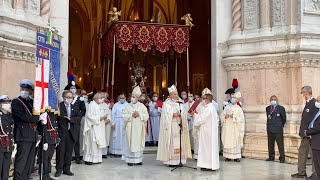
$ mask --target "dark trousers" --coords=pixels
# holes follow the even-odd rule
[[[302,175],[306,174],[306,165],[308,157],[308,155],[310,151],[310,139],[306,138],[303,138],[301,141],[301,143],[298,152],[298,173]],[[312,172],[313,174],[316,173],[314,164],[313,162],[312,168]],[[310,153],[311,157],[313,160],[312,152],[311,154]]]
[[[36,143],[34,142],[17,142],[17,151],[14,164],[14,180],[29,180],[31,175],[34,164],[36,148]]]
[[[80,145],[79,141],[80,137],[80,124],[78,124],[77,131],[77,135],[78,139],[75,140],[74,148],[75,158],[76,160],[80,160]]]
[[[43,159],[44,157],[43,164],[43,177],[45,177],[51,173],[51,162],[55,149],[55,144],[49,144],[48,147],[47,151],[45,151],[43,150]],[[40,154],[39,167],[39,174],[41,174],[42,167],[41,163],[42,165],[42,160],[41,153],[42,153],[39,149]],[[41,149],[43,149],[42,147],[41,147],[40,145]]]
[[[312,150],[313,158],[313,162],[315,169],[315,170],[317,174],[318,179],[320,176],[320,150]]]
[[[276,133],[268,132],[268,146],[269,158],[271,159],[275,159],[275,141],[277,144],[280,156],[279,158],[280,160],[284,160],[285,159],[284,146],[284,140],[283,133]]]
[[[0,179],[3,180],[8,180],[9,178],[9,173],[11,160],[11,156],[12,152],[0,152]]]
[[[56,170],[58,171],[62,170],[65,172],[69,172],[70,170],[71,163],[72,159],[72,152],[74,147],[75,141],[74,141],[70,132],[67,133],[60,137],[61,139],[60,143],[57,148],[56,157]]]

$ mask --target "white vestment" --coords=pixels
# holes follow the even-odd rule
[[[189,100],[187,103],[184,103],[184,107],[185,107],[187,113],[187,117],[188,123],[189,133],[190,141],[191,149],[194,150],[194,143],[192,133],[193,126],[193,122],[192,118],[188,112],[190,108],[191,108],[194,103],[194,102],[193,100],[190,104]]]
[[[210,104],[205,105],[205,109],[200,113],[198,114],[194,114],[194,122],[195,126],[199,126],[199,146],[198,155],[197,166],[203,168],[215,170],[219,169],[219,144],[218,131],[219,121],[217,112],[213,104],[209,103]]]
[[[107,123],[105,121],[105,132],[106,144],[106,148],[103,149],[102,152],[103,155],[107,155],[108,151],[108,147],[110,142],[111,130],[111,122]],[[102,116],[107,116],[107,119],[111,121],[111,115],[110,104],[107,104],[104,102],[100,104],[99,103],[100,109]]]
[[[193,157],[194,159],[198,159],[198,155],[199,143],[199,129],[200,127],[193,124],[192,132],[193,144],[193,150],[194,152]],[[198,114],[202,112],[203,110],[204,112],[205,107],[203,103],[204,102],[200,102],[196,109],[196,111]]]
[[[119,155],[123,155],[124,134],[124,122],[122,114],[122,112],[125,107],[128,103],[126,102],[123,104],[119,103],[121,102],[116,102],[118,103],[115,103],[112,109],[111,121],[111,125],[115,125],[115,129],[112,129],[111,131],[111,135],[109,147],[109,152],[112,154]]]
[[[159,137],[160,122],[161,112],[161,108],[159,107],[155,107],[157,103],[152,101],[149,104],[149,109],[150,117],[148,123],[148,133],[146,137],[146,141],[148,142],[153,141],[158,141]]]
[[[225,158],[232,159],[240,159],[241,157],[241,148],[243,147],[244,129],[245,124],[244,119],[244,114],[242,108],[236,104],[237,105],[228,104],[224,109],[223,113],[220,115],[222,130],[221,134],[221,138],[223,145],[223,155]],[[226,120],[225,116],[227,115],[233,115],[233,118],[228,117]]]
[[[127,104],[122,113],[125,124],[125,140],[123,145],[124,147],[124,151],[123,160],[124,160],[128,163],[138,163],[142,162],[143,156],[143,151],[145,147],[146,123],[149,117],[148,111],[144,104],[138,102],[135,104],[131,103]],[[138,112],[140,116],[136,118],[135,119],[132,115],[134,111]]]
[[[157,160],[163,161],[165,164],[172,165],[178,165],[180,160],[180,132],[179,134],[180,129],[179,125],[182,120],[182,128],[181,155],[182,163],[185,164],[187,158],[191,158],[191,152],[189,134],[188,122],[187,117],[187,113],[183,105],[176,102],[170,99],[165,101],[163,105],[162,110],[160,124],[160,128],[159,141],[157,155]],[[173,116],[174,113],[180,113],[182,117],[174,118]]]
[[[84,150],[83,141],[84,134],[83,136],[84,127],[85,117],[86,116],[82,117],[80,128],[79,142],[80,152],[80,156],[83,156],[84,153],[83,148]],[[85,103],[86,109],[87,111],[88,107],[89,103],[87,102]]]
[[[100,121],[100,118],[104,116],[101,114],[99,105],[94,101],[91,101],[89,105],[86,114],[86,119],[85,117],[83,136],[84,134],[84,155],[83,157],[84,161],[88,162],[97,163],[102,162],[102,149],[106,147],[105,134],[105,125],[104,121]]]

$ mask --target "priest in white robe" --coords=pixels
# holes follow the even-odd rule
[[[243,146],[244,130],[245,125],[244,114],[242,108],[236,103],[238,103],[240,98],[241,98],[241,93],[237,91],[231,99],[229,104],[225,106],[223,113],[220,115],[222,130],[221,134],[221,138],[223,146],[223,155],[226,159],[226,161],[230,161],[233,160],[236,162],[240,162],[241,156],[241,149]]]
[[[83,134],[84,128],[85,116],[83,116],[81,121],[80,128],[80,135],[79,139],[80,153],[80,157],[84,158],[83,157],[84,152],[83,149],[84,149],[83,146],[84,148],[83,143],[83,136],[84,138]],[[85,106],[87,111],[89,105],[88,98],[88,96],[87,95],[83,95]]]
[[[110,142],[111,130],[111,116],[110,103],[107,104],[106,102],[108,102],[106,98],[107,98],[107,94],[105,93],[100,93],[102,97],[102,101],[103,101],[100,105],[99,103],[101,113],[102,115],[107,117],[107,119],[105,121],[105,132],[106,146],[102,151],[103,158],[107,158],[109,142]]]
[[[147,141],[155,143],[153,145],[157,146],[158,144],[159,136],[160,124],[161,112],[163,103],[159,98],[158,94],[156,93],[154,93],[152,99],[149,103],[149,110],[150,116],[148,128],[148,133],[146,138],[146,142]]]
[[[108,118],[102,114],[101,113],[100,109],[99,104],[102,103],[101,95],[98,93],[93,96],[93,101],[89,104],[85,119],[83,135],[84,135],[84,154],[83,158],[85,162],[87,165],[91,165],[94,163],[101,163],[102,161],[102,149],[106,147],[105,134],[105,120]]]
[[[144,104],[138,101],[141,94],[141,90],[139,86],[136,86],[133,90],[130,103],[126,105],[122,113],[125,126],[125,132],[124,145],[123,143],[124,149],[124,153],[123,155],[124,159],[129,166],[138,165],[142,165],[143,155],[143,151],[145,147],[146,124],[149,117],[148,111]]]
[[[199,127],[199,146],[197,166],[201,168],[201,170],[215,170],[219,169],[219,144],[218,131],[219,121],[217,112],[212,101],[213,98],[210,90],[208,89],[204,92],[205,94],[202,99],[203,99],[203,103],[204,107],[203,111],[199,113],[194,113],[196,111],[190,112],[194,119],[194,125]]]
[[[157,154],[157,160],[163,161],[163,162],[171,167],[175,167],[175,166],[179,165],[180,159],[180,150],[181,152],[181,160],[184,165],[187,158],[191,158],[191,152],[189,134],[188,122],[187,117],[187,113],[183,105],[183,102],[180,103],[177,89],[173,84],[170,88],[168,88],[170,98],[164,102],[161,115],[160,126],[159,142]],[[182,123],[182,135],[181,148],[180,145],[180,132],[179,134],[180,129],[179,124]]]
[[[123,146],[125,133],[124,132],[124,128],[125,128],[124,124],[124,120],[122,114],[122,112],[125,107],[128,103],[126,102],[126,98],[125,94],[120,94],[117,103],[115,103],[112,109],[111,120],[111,125],[112,129],[111,132],[111,136],[109,146],[109,152],[117,157],[121,157],[123,154]]]

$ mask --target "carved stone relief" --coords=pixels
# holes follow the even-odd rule
[[[13,7],[12,4],[12,0],[0,0],[0,5],[3,5],[7,7]]]
[[[244,3],[244,29],[252,29],[259,28],[259,1],[255,0],[245,0]]]
[[[40,0],[24,0],[24,8],[29,12],[33,14],[40,15]]]
[[[285,7],[285,0],[273,0],[272,7],[273,7],[272,10],[272,14],[273,24],[274,26],[285,25],[285,14],[286,16],[285,10],[286,12]]]
[[[320,0],[305,0],[305,5],[304,9],[305,13],[320,14]]]

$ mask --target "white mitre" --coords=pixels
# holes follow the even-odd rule
[[[142,93],[140,88],[141,87],[137,86],[133,89],[132,94],[132,96],[134,97],[138,97],[137,98],[141,96]]]
[[[212,91],[211,93],[210,89],[206,88],[202,91],[202,96],[207,95],[205,94],[209,94],[212,95]]]
[[[234,94],[234,98],[239,99],[242,97],[241,93],[239,91]]]
[[[176,87],[177,86],[173,85],[172,86],[168,88],[168,90],[169,94],[173,92],[178,92]]]

